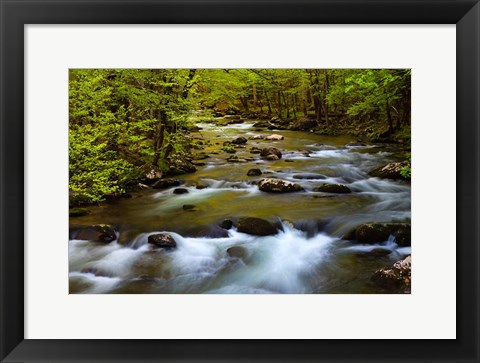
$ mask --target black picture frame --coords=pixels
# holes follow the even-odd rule
[[[279,0],[275,1],[261,0],[226,1],[204,0],[112,0],[80,1],[58,0],[0,0],[1,28],[1,97],[0,220],[1,264],[0,359],[4,362],[168,362],[224,361],[229,362],[314,362],[479,362],[479,185],[480,24],[480,5],[478,0],[409,0],[405,1],[371,0]],[[24,28],[25,24],[159,24],[163,23],[208,24],[212,23],[281,24],[456,24],[457,52],[457,131],[456,155],[457,205],[457,339],[451,340],[161,340],[28,340],[24,339],[24,139]]]

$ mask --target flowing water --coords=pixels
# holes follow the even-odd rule
[[[350,137],[326,137],[307,132],[255,130],[251,122],[220,127],[201,123],[202,130],[192,136],[202,139],[202,152],[209,155],[195,173],[180,176],[189,194],[173,195],[173,188],[162,190],[149,189],[122,200],[92,208],[90,215],[70,219],[71,225],[112,224],[119,231],[117,240],[108,244],[77,240],[69,240],[70,293],[380,293],[385,292],[371,283],[370,278],[375,270],[390,265],[411,252],[410,247],[399,248],[393,238],[376,245],[361,245],[342,240],[341,236],[357,225],[368,222],[406,221],[410,219],[410,183],[369,177],[367,171],[400,158],[400,151],[390,146],[345,146],[354,140]],[[281,223],[283,230],[272,236],[259,237],[241,233],[234,228],[228,231],[228,237],[217,238],[192,236],[229,218],[234,219],[243,216],[258,217]],[[247,162],[232,163],[225,160],[231,155],[221,151],[223,142],[242,135],[247,138],[257,135],[267,136],[273,133],[285,136],[282,141],[250,140],[234,154]],[[276,177],[298,183],[304,187],[304,192],[276,194],[261,192],[254,183],[266,177]],[[148,235],[159,232],[169,232],[178,243],[175,250],[156,249],[147,243]],[[266,162],[250,152],[251,147],[268,147],[282,149],[282,160]],[[329,194],[312,191],[324,183],[343,183],[353,191],[349,194]],[[226,251],[233,246],[242,246],[242,257],[230,257]],[[263,174],[255,177],[246,176],[250,168],[260,168]],[[195,210],[183,210],[185,204],[195,205]],[[374,252],[381,248],[387,254],[380,256]]]

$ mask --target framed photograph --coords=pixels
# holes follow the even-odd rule
[[[477,1],[391,2],[351,1],[336,3],[326,1],[232,2],[107,1],[2,2],[1,207],[1,361],[79,361],[382,361],[477,362],[478,356],[478,159],[480,6]]]

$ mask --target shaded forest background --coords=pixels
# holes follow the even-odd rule
[[[191,151],[202,146],[189,134],[199,128],[195,125],[200,122],[213,122],[220,126],[249,119],[264,120],[272,130],[285,129],[314,132],[320,135],[347,135],[371,142],[402,143],[408,151],[410,142],[411,71],[406,69],[156,69],[76,69],[70,71],[69,90],[69,183],[70,205],[79,205],[97,202],[122,193],[150,179],[196,171],[191,161]]]

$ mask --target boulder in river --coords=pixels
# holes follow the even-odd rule
[[[233,225],[233,221],[229,219],[224,219],[220,224],[219,226],[224,229],[228,230],[232,228]]]
[[[141,172],[143,175],[143,180],[145,184],[150,184],[154,183],[162,177],[162,173],[161,169],[157,166],[151,165],[145,165],[141,167]]]
[[[271,125],[268,122],[264,121],[261,121],[254,123],[252,127],[262,128],[266,128]]]
[[[181,185],[183,182],[184,181],[173,179],[160,179],[152,185],[152,188],[157,189],[164,189],[172,187]]]
[[[232,141],[233,144],[243,144],[247,143],[248,140],[244,137],[238,137],[233,140]]]
[[[380,269],[375,272],[371,278],[373,282],[382,287],[389,290],[394,293],[411,293],[411,256],[408,256],[404,259],[396,262],[393,266],[385,268]]]
[[[260,180],[258,186],[261,191],[275,193],[282,193],[302,191],[305,189],[301,185],[285,180],[273,178],[268,178]]]
[[[411,245],[411,225],[408,223],[366,223],[358,226],[346,234],[342,239],[349,240],[355,240],[359,243],[371,244],[383,242],[387,241],[390,236],[395,237],[395,241],[398,245],[403,247]]]
[[[284,139],[285,138],[281,135],[277,134],[272,134],[272,135],[265,137],[265,140],[275,141],[279,141]]]
[[[410,178],[406,178],[401,175],[401,170],[408,164],[404,162],[393,162],[380,167],[373,170],[369,172],[369,176],[390,179],[395,179],[410,180]]]
[[[237,227],[238,232],[240,232],[252,235],[259,236],[275,235],[279,231],[279,226],[266,220],[260,218],[250,217],[243,217],[238,220]]]
[[[117,238],[116,233],[113,227],[109,225],[102,224],[90,226],[75,228],[75,227],[70,230],[70,239],[87,240],[96,242],[100,242],[109,243],[113,241]]]
[[[177,188],[173,190],[173,194],[185,194],[189,193],[188,189],[182,188]]]
[[[184,159],[180,159],[180,158],[172,161],[172,162],[167,173],[169,175],[178,175],[195,172],[197,170],[196,168],[191,161]]]
[[[266,148],[262,149],[260,154],[262,158],[269,160],[266,158],[270,155],[274,155],[278,158],[276,160],[280,159],[282,158],[282,154],[280,150],[276,148],[270,147],[271,148]]]
[[[238,258],[242,258],[246,256],[247,255],[247,251],[244,247],[240,246],[231,246],[233,247],[229,247],[226,252],[231,257]]]
[[[255,135],[251,137],[248,139],[255,140],[260,140],[265,138],[261,135]]]
[[[248,170],[247,175],[248,176],[258,176],[262,175],[262,171],[261,170],[257,168],[255,168]]]
[[[176,242],[174,238],[170,235],[165,233],[156,233],[158,234],[153,234],[148,236],[148,243],[155,245],[155,246],[160,248],[171,249],[176,247]]]
[[[313,189],[317,192],[332,193],[343,194],[353,192],[348,187],[342,184],[324,184],[321,186]]]
[[[295,179],[306,180],[325,179],[326,179],[326,176],[321,174],[313,173],[304,173],[300,174],[295,174],[291,177]]]

